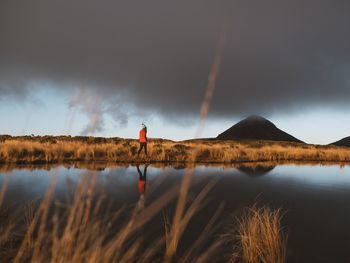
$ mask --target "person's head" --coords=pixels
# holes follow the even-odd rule
[[[141,129],[146,129],[146,126],[143,122],[141,125]]]

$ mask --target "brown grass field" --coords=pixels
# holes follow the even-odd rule
[[[18,164],[45,163],[80,162],[106,162],[131,163],[147,161],[149,162],[172,163],[228,163],[251,162],[325,162],[350,162],[350,148],[344,147],[312,145],[297,143],[262,141],[223,141],[208,139],[203,139],[183,141],[178,142],[161,139],[150,139],[148,145],[148,158],[142,152],[138,158],[137,153],[139,145],[138,140],[115,138],[79,137],[62,136],[56,137],[45,136],[43,137],[20,137],[2,136],[0,139],[0,163],[14,163]]]

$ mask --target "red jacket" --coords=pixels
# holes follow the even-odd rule
[[[138,190],[140,194],[144,194],[145,192],[146,184],[145,180],[140,180],[139,178],[138,185]]]
[[[147,132],[146,129],[141,129],[139,133],[139,141],[143,143],[146,143],[147,141],[147,134],[146,136]]]

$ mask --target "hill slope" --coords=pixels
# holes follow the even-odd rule
[[[283,131],[277,128],[273,123],[266,119],[260,116],[251,116],[247,118],[236,124],[227,130],[217,136],[217,139],[228,140],[262,140],[279,141],[298,142],[302,142],[302,141]]]
[[[350,147],[350,136],[345,138],[344,138],[338,141],[331,144],[331,145],[342,146]]]

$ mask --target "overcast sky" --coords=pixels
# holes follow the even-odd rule
[[[143,1],[91,0],[1,0],[0,5],[0,132],[15,134],[30,133],[111,135],[133,137],[141,121],[147,122],[155,136],[177,139],[193,137],[211,66],[221,32],[223,28],[226,39],[222,53],[222,61],[209,114],[209,119],[203,136],[215,136],[242,118],[252,114],[259,114],[269,118],[288,132],[309,142],[322,143],[331,142],[350,135],[350,127],[347,120],[350,112],[350,33],[350,2],[346,0],[181,0],[174,1],[158,0]]]

